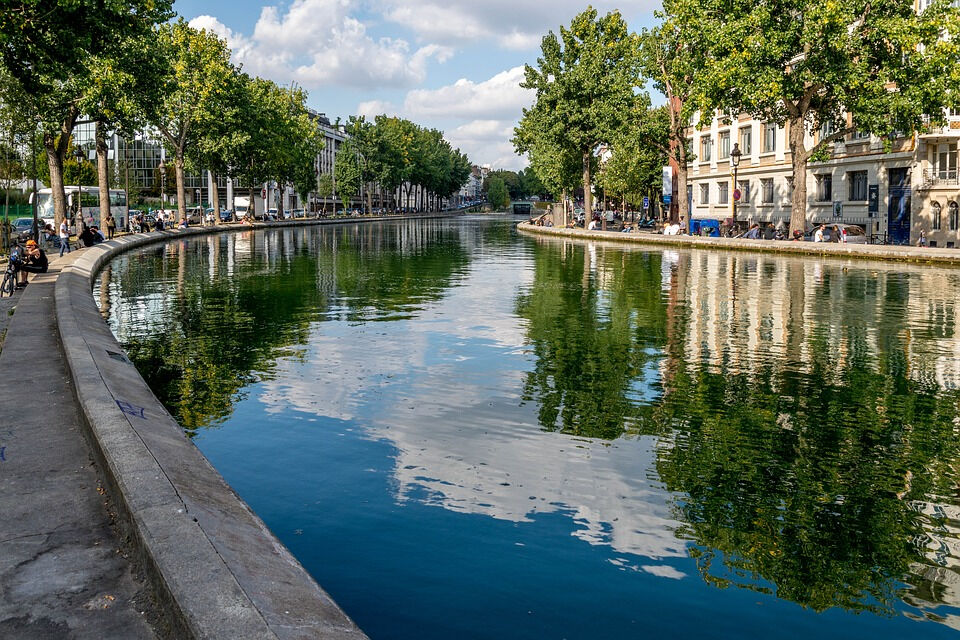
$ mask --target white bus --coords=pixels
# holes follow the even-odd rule
[[[97,226],[103,228],[100,212],[99,199],[99,188],[95,186],[66,186],[65,190],[71,223],[75,222],[76,208],[78,204],[81,208],[82,218],[88,226]],[[117,229],[124,229],[126,224],[127,210],[126,194],[124,190],[109,189],[110,210],[117,223]],[[54,219],[54,207],[51,188],[37,190],[38,199],[37,214],[40,219]]]

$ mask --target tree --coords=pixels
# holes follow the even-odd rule
[[[598,181],[609,194],[618,194],[625,203],[629,194],[654,197],[662,179],[662,169],[668,160],[665,144],[649,144],[649,139],[654,136],[662,142],[666,140],[669,123],[669,109],[665,106],[654,109],[647,109],[644,116],[633,120],[629,129],[615,139],[611,147],[612,155],[601,167]]]
[[[334,186],[333,175],[329,173],[321,173],[317,180],[316,194],[323,199],[323,212],[326,216],[326,200],[334,194]]]
[[[616,136],[626,125],[626,115],[631,112],[635,98],[634,90],[637,78],[638,50],[636,35],[628,33],[626,24],[619,12],[612,12],[598,19],[597,11],[591,7],[573,19],[569,28],[560,27],[560,40],[551,30],[541,43],[542,57],[538,58],[536,69],[527,64],[522,87],[536,91],[536,103],[523,111],[523,116],[515,132],[515,144],[521,152],[530,149],[530,138],[540,136],[547,143],[549,152],[575,154],[581,159],[585,211],[588,218],[592,215],[591,194],[591,173],[596,148]]]
[[[359,153],[352,139],[348,139],[342,144],[338,153],[334,171],[336,182],[336,187],[343,206],[345,212],[349,207],[352,196],[358,193],[361,185],[362,173],[360,168]]]
[[[167,66],[165,81],[162,88],[162,97],[153,116],[153,123],[162,135],[169,149],[173,153],[176,178],[178,216],[181,221],[186,217],[184,171],[188,150],[195,144],[205,125],[221,117],[227,97],[231,95],[230,90],[234,69],[230,62],[230,51],[225,42],[211,32],[192,28],[181,18],[175,23],[162,25],[158,30],[156,55],[160,55]]]
[[[912,3],[895,0],[855,0],[840,3],[826,0],[721,3],[715,0],[679,0],[672,8],[673,18],[711,45],[696,86],[704,115],[712,116],[712,109],[751,113],[755,118],[785,125],[793,171],[790,230],[805,231],[807,195],[807,161],[857,130],[881,137],[895,136],[897,132],[911,132],[944,122],[946,106],[960,106],[960,54],[955,41],[960,32],[960,11],[942,0],[917,13]]]
[[[670,220],[677,223],[679,218],[690,220],[689,202],[686,197],[688,165],[692,158],[687,137],[687,130],[696,111],[697,103],[694,99],[706,57],[705,40],[693,21],[680,19],[676,7],[687,0],[664,0],[664,13],[656,14],[663,19],[662,24],[651,30],[643,30],[640,40],[640,69],[643,77],[652,81],[654,87],[667,98],[666,111],[669,120],[665,130],[662,126],[637,130],[646,145],[655,146],[668,156],[677,167],[678,196],[676,209],[670,206]]]
[[[487,192],[488,201],[489,201],[494,210],[500,210],[506,208],[510,201],[507,189],[504,181],[500,178],[496,176],[489,180],[489,184]]]
[[[116,43],[170,17],[172,1],[168,0],[121,0],[113,2],[98,0],[11,0],[4,4],[0,29],[0,54],[3,66],[20,98],[16,103],[38,124],[43,133],[43,147],[46,152],[56,219],[58,223],[67,214],[63,175],[63,163],[69,150],[69,139],[81,111],[79,101],[89,83],[102,80],[94,75],[96,67],[88,67],[89,62],[114,48]]]

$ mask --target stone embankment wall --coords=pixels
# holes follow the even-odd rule
[[[949,265],[960,265],[960,249],[881,245],[824,243],[701,237],[697,236],[667,236],[651,233],[632,233],[589,231],[580,228],[570,229],[559,227],[542,227],[523,222],[518,225],[519,231],[555,237],[610,241],[629,244],[668,247],[679,247],[804,255],[827,257],[855,258]]]

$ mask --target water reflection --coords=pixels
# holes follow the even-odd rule
[[[342,443],[356,437],[389,445],[389,504],[375,509],[376,492],[344,498],[338,509],[365,504],[362,521],[393,529],[410,526],[419,542],[431,534],[417,527],[414,505],[537,528],[548,548],[572,537],[585,549],[603,549],[605,564],[651,580],[678,579],[690,599],[707,583],[719,603],[742,589],[802,605],[812,615],[830,608],[888,616],[927,617],[959,629],[957,474],[960,353],[954,298],[960,271],[708,252],[647,252],[606,245],[518,238],[508,224],[424,222],[244,233],[179,242],[119,258],[103,276],[97,294],[115,332],[159,396],[217,465],[217,436],[203,427],[223,426],[226,444],[257,416],[256,442],[277,438],[289,451],[310,449],[319,432],[296,428],[300,420],[325,420]],[[307,471],[280,459],[263,468],[303,505],[315,481]],[[422,565],[385,549],[400,576],[416,575]],[[327,443],[317,464],[355,452],[345,444]],[[492,587],[475,577],[452,588],[487,595]],[[332,558],[298,554],[312,571],[329,570]],[[259,512],[276,498],[240,491]],[[304,514],[285,511],[269,524],[279,530]],[[808,630],[821,628],[792,610],[777,610]],[[609,611],[602,609],[612,636],[626,631]],[[541,530],[550,515],[562,516],[567,525]],[[351,466],[375,471],[377,461],[358,458]],[[385,569],[371,571],[380,599]],[[605,593],[590,574],[579,587]],[[655,587],[629,584],[640,600]],[[359,549],[368,531],[349,529]],[[704,628],[689,620],[678,627],[694,634]],[[523,630],[522,612],[503,623]],[[353,565],[344,584],[363,578]],[[848,629],[862,630],[863,618],[852,617]],[[334,572],[321,579],[327,588],[338,583]],[[376,611],[385,626],[401,623]],[[245,478],[225,473],[238,489]]]

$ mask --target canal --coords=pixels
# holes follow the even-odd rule
[[[98,277],[93,292],[110,327],[157,395],[215,467],[352,618],[374,639],[707,637],[856,638],[948,637],[960,630],[960,324],[960,269],[704,251],[657,250],[519,235],[511,218],[478,217],[247,231],[171,241],[118,256]]]

